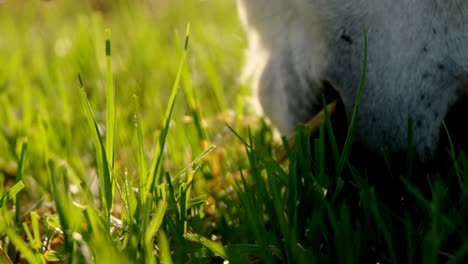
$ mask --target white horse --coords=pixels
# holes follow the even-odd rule
[[[444,119],[455,104],[465,98],[467,85],[462,81],[468,78],[468,0],[237,0],[241,18],[249,34],[248,71],[253,74],[258,97],[264,112],[281,133],[288,136],[292,135],[297,124],[308,120],[323,108],[321,95],[333,86],[343,101],[348,122],[352,114],[360,81],[364,57],[364,29],[367,35],[368,53],[368,67],[355,130],[355,139],[373,152],[386,145],[392,151],[403,151],[407,148],[408,118],[412,118],[414,126],[413,143],[418,157],[422,160],[433,159],[438,144]],[[458,107],[459,127],[467,125],[468,107]]]

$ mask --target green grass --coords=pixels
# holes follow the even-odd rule
[[[293,147],[283,140],[290,161],[279,165],[272,156],[274,145],[271,127],[251,113],[245,103],[250,91],[238,79],[242,66],[246,37],[237,20],[234,1],[114,1],[107,8],[81,4],[70,1],[5,2],[0,5],[0,152],[0,263],[22,262],[35,263],[180,263],[284,263],[440,262],[460,263],[468,256],[468,207],[468,158],[448,145],[454,164],[442,175],[414,175],[411,150],[403,172],[390,160],[376,172],[363,167],[354,167],[352,161],[352,129],[342,152],[334,140],[332,122],[321,125],[319,138],[310,138],[305,127],[299,127]],[[390,191],[374,184],[376,177],[390,178],[397,182]],[[395,206],[393,198],[400,199],[400,193],[406,206]]]

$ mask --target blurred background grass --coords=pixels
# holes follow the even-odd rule
[[[226,123],[246,133],[248,125],[258,123],[249,115],[245,115],[247,106],[244,102],[251,92],[239,82],[246,37],[238,21],[235,0],[141,0],[137,1],[123,0],[110,1],[102,0],[70,1],[0,1],[0,198],[17,180],[23,167],[25,188],[21,193],[21,201],[17,200],[21,217],[13,221],[14,207],[11,203],[0,210],[0,255],[6,253],[14,262],[22,260],[17,251],[22,242],[11,243],[12,232],[21,235],[26,231],[20,226],[31,220],[30,211],[38,211],[41,218],[41,240],[50,247],[50,240],[57,235],[49,222],[57,213],[54,203],[60,202],[53,190],[51,161],[58,165],[60,178],[70,183],[69,191],[75,202],[82,202],[94,210],[90,202],[86,186],[91,186],[96,200],[99,196],[99,192],[95,146],[79,90],[79,74],[95,115],[102,137],[106,139],[106,74],[105,31],[110,28],[111,36],[113,80],[115,89],[116,125],[116,138],[114,175],[118,184],[130,179],[132,187],[139,187],[139,146],[136,113],[140,113],[145,155],[149,165],[162,128],[169,99],[183,51],[187,26],[190,22],[190,43],[187,57],[165,147],[162,172],[177,178],[173,182],[177,196],[183,185],[179,174],[211,146],[216,145],[216,149],[204,157],[200,171],[193,182],[184,186],[193,186],[191,196],[196,207],[186,219],[173,219],[177,209],[171,208],[171,201],[164,221],[170,224],[172,219],[180,226],[190,219],[189,229],[194,232],[217,240],[247,241],[249,230],[237,228],[237,202],[231,185],[239,170],[248,167],[243,147],[228,129]],[[99,243],[93,246],[92,238],[86,238],[95,257],[115,251],[115,247],[126,247],[126,257],[142,261],[140,241],[146,237],[142,218],[134,214],[124,225],[130,221],[143,230],[132,232],[118,231],[113,233],[114,239],[124,232],[123,244]],[[172,225],[167,234],[171,243],[177,243],[176,262],[184,262],[189,255],[204,255],[206,251],[202,245],[186,248],[181,233],[174,236]],[[105,239],[106,227],[96,232],[89,224],[75,231],[82,235]],[[130,203],[119,189],[113,214],[119,218],[124,206]],[[58,251],[70,258],[58,257],[70,263],[75,255],[86,256],[70,249]],[[29,143],[25,163],[21,168],[21,149],[25,141]],[[51,251],[39,246],[38,250],[39,260]],[[185,204],[185,199],[172,197]],[[118,260],[120,255],[114,253],[113,258]],[[71,214],[65,218],[77,218]],[[159,245],[164,248],[164,241]]]
[[[29,141],[29,161],[26,171],[28,187],[38,189],[31,192],[35,199],[47,193],[48,179],[45,162],[48,156],[57,157],[71,167],[71,174],[77,181],[88,180],[94,167],[94,153],[88,125],[79,96],[77,75],[81,75],[88,96],[104,134],[105,112],[105,29],[110,28],[112,36],[112,61],[116,98],[117,120],[116,145],[116,171],[132,176],[137,175],[137,149],[135,128],[133,96],[137,96],[141,111],[143,132],[148,150],[152,149],[154,136],[160,129],[181,54],[186,25],[191,24],[190,48],[183,82],[184,86],[193,86],[194,93],[201,110],[209,141],[213,141],[222,134],[226,122],[233,124],[234,109],[248,92],[238,81],[246,39],[238,20],[234,1],[223,0],[209,1],[184,0],[122,1],[89,0],[84,1],[3,1],[0,5],[0,80],[0,173],[14,176],[19,144],[25,136]],[[173,118],[171,133],[168,138],[166,169],[174,173],[181,170],[203,151],[206,146],[201,146],[186,98],[179,96]]]

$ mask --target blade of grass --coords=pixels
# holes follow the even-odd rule
[[[350,152],[352,141],[354,130],[356,124],[358,112],[363,90],[365,85],[367,70],[368,56],[368,52],[367,33],[365,28],[363,26],[364,50],[364,55],[361,76],[360,82],[356,99],[352,115],[351,120],[346,139],[344,144],[343,149],[337,168],[337,176],[340,177],[346,163],[346,161]]]
[[[179,216],[180,217],[178,223],[178,233],[182,235],[186,233],[187,221],[187,211],[186,207],[187,203],[188,195],[187,196],[188,187],[186,183],[182,183],[180,187],[179,188],[179,196],[180,194],[179,201],[179,205],[178,207],[180,211]]]
[[[15,182],[17,183],[23,180],[24,166],[25,161],[28,148],[28,142],[27,138],[24,138],[21,146],[21,150],[18,163],[18,167]],[[17,192],[15,198],[15,222],[18,223],[20,222],[21,202],[21,196],[19,192]]]
[[[215,242],[209,239],[204,237],[197,234],[187,234],[189,233],[185,234],[185,238],[190,241],[196,242],[201,244],[210,250],[217,256],[221,257],[225,259],[229,259],[228,255],[225,250],[224,246],[221,243]]]
[[[160,230],[158,234],[158,244],[160,248],[159,254],[159,258],[162,264],[172,264],[171,252],[169,244],[169,242],[165,233],[163,230]]]
[[[179,63],[178,69],[175,80],[173,85],[172,90],[167,109],[165,115],[164,124],[159,138],[158,143],[154,152],[153,160],[148,181],[149,185],[148,191],[153,194],[155,186],[160,180],[161,176],[160,173],[160,169],[162,158],[162,154],[164,149],[171,119],[175,104],[175,101],[178,94],[180,81],[187,54],[189,41],[190,29],[190,24],[187,25],[186,35],[183,53]]]
[[[251,149],[252,149],[252,146],[244,140],[242,136],[233,129],[235,128],[232,128],[229,124],[225,123],[226,127],[237,137],[235,138],[238,138],[246,148]]]
[[[0,245],[0,263],[5,264],[13,264],[13,263],[9,257]]]
[[[26,260],[29,263],[43,263],[38,259],[37,259],[34,253],[23,240],[20,236],[16,234],[13,228],[10,228],[6,227],[2,221],[0,221],[0,231],[1,233],[5,233],[9,238],[12,243],[16,248],[22,255]]]
[[[23,182],[24,181],[19,181],[14,185],[5,193],[3,195],[0,199],[0,208],[2,208],[6,203],[8,201],[12,199],[15,199],[13,198],[18,196],[17,195],[25,186]]]
[[[72,205],[67,193],[68,187],[65,182],[64,177],[59,176],[57,172],[56,166],[54,160],[49,160],[48,164],[52,187],[52,193],[55,203],[56,210],[59,217],[59,221],[61,226],[64,237],[65,245],[67,252],[73,252],[73,244],[71,234],[71,222],[73,218]]]
[[[111,57],[111,34],[109,29],[105,30],[106,39],[105,43],[106,63],[106,147],[107,157],[110,167],[113,168],[114,166],[115,140],[116,121],[115,112],[116,108],[115,101],[115,92],[113,84],[112,70]]]
[[[22,223],[22,224],[24,232],[25,232],[27,240],[31,245],[32,249],[36,251],[37,249],[37,243],[36,243],[27,223],[25,222]],[[40,244],[40,241],[39,242]]]
[[[127,169],[125,169],[124,173],[121,179],[119,184],[119,181],[116,186],[120,194],[122,201],[122,215],[121,220],[127,223],[136,224],[135,212],[138,206],[138,202],[137,198],[134,193],[130,182]]]
[[[296,222],[292,222],[296,219],[293,218],[291,222],[286,217],[290,215],[294,216],[294,208],[287,208],[292,211],[288,214],[284,214],[284,205],[282,199],[281,191],[281,187],[277,179],[273,173],[269,172],[268,175],[272,175],[274,177],[270,177],[268,181],[269,185],[269,190],[271,195],[272,203],[273,201],[274,214],[272,217],[276,215],[276,220],[279,224],[279,228],[283,237],[283,247],[285,248],[286,256],[285,263],[292,263],[296,262],[292,259],[296,256],[291,251],[296,244],[295,235],[294,237],[295,227]],[[292,189],[296,189],[296,186],[288,186]]]
[[[135,126],[137,135],[138,145],[138,157],[139,179],[139,186],[140,200],[143,206],[146,204],[146,200],[148,193],[148,189],[147,180],[148,182],[147,162],[145,154],[144,146],[143,133],[143,129],[141,119],[140,106],[138,101],[138,97],[134,94],[135,114]]]
[[[340,160],[339,148],[338,147],[336,139],[334,130],[333,129],[333,124],[332,126],[330,111],[328,110],[327,103],[325,96],[323,94],[322,99],[322,103],[324,107],[323,109],[324,111],[326,128],[328,133],[327,134],[329,138],[330,147],[331,147],[332,156],[334,160],[335,164],[339,164]]]
[[[347,164],[347,160],[351,150],[352,141],[354,130],[356,124],[359,107],[363,90],[365,83],[367,71],[368,56],[367,37],[367,33],[365,28],[363,26],[364,50],[364,54],[362,70],[360,82],[358,89],[358,93],[355,102],[352,115],[351,120],[348,131],[340,158],[336,168],[337,183],[330,202],[334,203],[339,196],[343,188],[344,184],[343,180],[341,179],[341,175],[346,164]],[[332,151],[334,147],[333,146]]]
[[[454,145],[447,126],[446,125],[444,121],[442,124],[446,133],[448,140],[449,146],[449,150],[450,158],[451,158],[454,165],[455,173],[457,177],[458,182],[460,186],[465,186],[465,181],[464,183],[460,167],[457,161]]]
[[[184,69],[183,80],[184,91],[190,111],[192,115],[197,132],[199,138],[204,142],[208,139],[206,130],[202,122],[202,115],[200,107],[194,91],[191,78],[188,69]]]
[[[324,178],[325,172],[325,158],[326,154],[325,143],[325,125],[321,124],[320,127],[319,138],[314,140],[314,149],[315,165],[316,169],[315,172],[317,179],[319,182],[319,184],[323,186],[323,182],[322,179]]]
[[[372,187],[362,193],[363,197],[359,200],[366,201],[367,207],[370,211],[371,215],[372,214],[380,232],[382,232],[384,241],[386,243],[388,252],[390,254],[390,258],[392,263],[398,263],[397,258],[395,252],[393,240],[389,230],[379,209],[377,200],[376,195]]]
[[[455,252],[455,254],[447,263],[447,264],[451,264],[462,263],[465,261],[466,261],[466,257],[468,254],[468,243],[465,242],[464,245]]]
[[[32,242],[32,244],[33,248],[38,252],[42,251],[41,250],[41,239],[39,221],[39,215],[35,212],[34,211],[30,213],[31,219],[31,223],[33,232],[33,236],[34,240],[30,242]]]
[[[154,245],[153,238],[157,233],[162,234],[159,230],[164,219],[165,214],[167,209],[167,202],[162,200],[158,203],[156,211],[148,226],[148,229],[144,231],[144,239],[145,255],[145,260],[149,262],[150,263],[154,263],[154,258],[153,249]]]
[[[255,198],[256,196],[251,189],[248,184],[241,169],[240,172],[243,189],[239,183],[234,184],[234,188],[238,194],[240,201],[244,208],[246,217],[249,224],[254,238],[261,248],[261,255],[263,256],[266,263],[274,263],[273,257],[271,253],[268,249],[268,243],[266,235],[267,233],[263,224],[262,213],[260,213],[255,204],[258,203]],[[252,165],[252,168],[255,172],[255,163],[250,165]],[[261,197],[261,194],[257,195]]]
[[[42,251],[41,236],[40,238],[39,228],[38,217],[37,213],[33,212],[31,212],[31,224],[33,231],[34,235],[32,234],[31,233],[29,225],[25,222],[22,223],[27,239],[30,243],[32,250],[36,257],[39,261],[39,263],[46,263],[46,260]]]
[[[179,178],[188,171],[190,170],[200,161],[208,154],[215,149],[216,149],[216,147],[215,145],[211,145],[206,149],[198,156],[178,174],[175,178]]]
[[[80,75],[78,75],[79,82],[80,84],[79,88],[81,100],[83,105],[88,122],[91,129],[92,135],[94,142],[96,153],[96,159],[98,166],[99,177],[100,181],[101,197],[102,204],[104,208],[104,212],[109,223],[110,221],[110,212],[112,207],[113,201],[113,174],[108,162],[106,152],[101,135],[100,135],[98,126],[92,108],[84,90],[83,82],[82,81]]]

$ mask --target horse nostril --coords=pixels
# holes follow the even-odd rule
[[[446,126],[449,133],[448,136],[443,126],[440,131],[440,136],[439,149],[445,153],[450,146],[450,143],[448,138],[449,135],[452,142],[455,149],[456,153],[460,150],[468,151],[468,127],[466,123],[468,120],[467,116],[468,112],[468,85],[466,82],[463,87],[465,93],[450,109],[444,120]]]
[[[327,80],[322,80],[323,89],[323,94],[327,103],[334,101],[336,101],[336,108],[334,113],[331,117],[331,122],[332,124],[337,145],[341,148],[345,142],[348,130],[348,120],[345,109],[345,106],[340,94],[332,84]]]
[[[326,108],[329,115],[332,127],[333,127],[335,143],[341,149],[345,141],[348,129],[348,124],[344,105],[340,95],[330,82],[323,80],[322,85],[323,90],[322,95],[326,102],[326,104],[324,109],[312,116],[305,124],[309,126],[310,138],[318,138],[320,136],[320,125],[327,121],[326,120],[325,110]],[[285,161],[287,157],[284,147],[280,146],[275,149],[275,157],[277,161],[281,163]],[[290,146],[294,146],[294,137],[288,140]],[[331,156],[325,160],[332,160]],[[331,151],[326,151],[326,153],[331,153]],[[325,135],[323,136],[327,137],[330,135]]]
[[[460,84],[463,92],[466,94],[468,94],[468,82],[463,79],[462,77],[460,80]]]
[[[321,81],[323,88],[323,94],[327,103],[331,103],[333,101],[337,99],[340,99],[340,96],[338,92],[334,86],[327,80],[323,80]]]
[[[460,86],[462,94],[468,95],[468,82],[464,77],[464,75],[460,73],[461,72],[456,69],[454,71],[454,75],[459,81]]]

